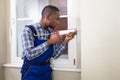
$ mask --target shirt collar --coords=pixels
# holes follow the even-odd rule
[[[53,30],[53,29],[49,27],[47,28],[49,29],[45,29],[38,23],[36,23],[36,26],[38,29],[41,28],[44,30],[49,30],[51,33]]]

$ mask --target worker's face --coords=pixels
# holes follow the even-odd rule
[[[60,20],[59,16],[60,18],[60,13],[58,12],[55,13],[49,16],[49,28],[50,26],[53,30],[59,23],[59,18]]]

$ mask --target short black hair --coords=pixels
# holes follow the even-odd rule
[[[50,5],[48,5],[44,7],[41,14],[43,16],[47,13],[51,14],[57,12],[59,12],[59,10],[56,6]]]

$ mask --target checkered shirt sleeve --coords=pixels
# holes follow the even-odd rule
[[[66,48],[66,46],[63,41],[60,45],[56,43],[54,46],[54,50],[53,57],[54,59],[58,58],[61,54],[63,54]]]
[[[29,28],[25,27],[24,31],[23,29],[22,39],[23,53],[23,58],[25,56],[30,60],[35,58],[39,56],[45,52],[48,48],[48,46],[47,41],[36,47],[34,47],[34,38],[32,34],[32,32]]]

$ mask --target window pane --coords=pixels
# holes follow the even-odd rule
[[[16,30],[17,34],[16,32],[17,37],[16,35],[17,41],[17,56],[20,57],[22,56],[22,52],[23,52],[22,48],[22,44],[21,33],[23,30],[23,29],[27,23],[28,24],[33,23],[33,20],[18,20],[16,24],[16,28],[17,26]]]
[[[16,6],[17,8],[16,7],[17,15],[16,13],[17,18],[35,18],[39,16],[40,12],[39,13],[40,8],[39,10],[40,6],[39,8],[40,4],[39,6],[39,0],[17,0]]]
[[[49,4],[52,5],[53,5],[59,8],[61,13],[61,15],[67,15],[67,0],[49,0]]]
[[[60,18],[60,23],[56,28],[56,30],[66,30],[68,25],[67,24],[67,17],[62,17],[64,18]],[[68,49],[67,47],[63,55],[60,56],[60,58],[68,58]],[[64,40],[64,35],[63,38]]]
[[[49,4],[52,5],[53,5],[59,8],[60,10],[60,15],[64,17],[61,17],[60,19],[60,23],[56,28],[56,30],[64,30],[68,29],[68,24],[67,11],[67,0],[49,0]],[[60,56],[60,58],[65,59],[69,58],[68,57],[68,47],[67,47],[63,55]]]

